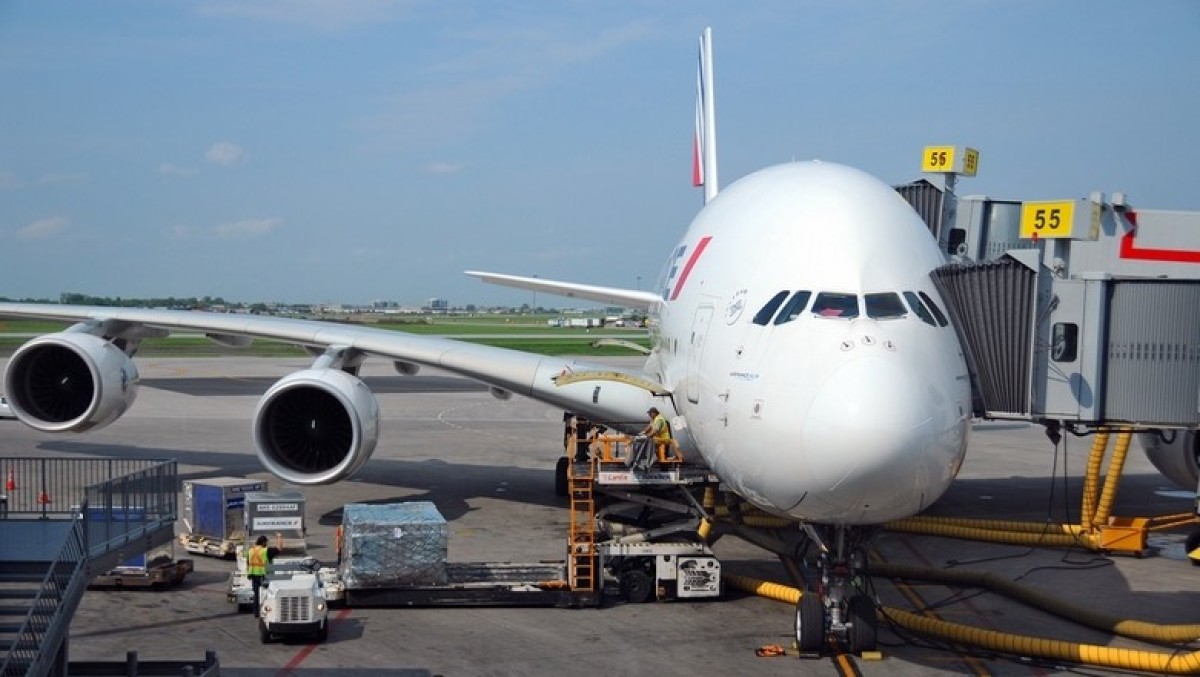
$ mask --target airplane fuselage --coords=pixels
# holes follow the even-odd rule
[[[915,514],[941,496],[956,475],[965,453],[971,407],[968,373],[959,343],[928,272],[944,262],[925,224],[891,187],[857,170],[836,164],[808,162],[772,166],[727,187],[699,213],[669,260],[659,287],[665,301],[654,319],[655,351],[650,361],[672,392],[681,432],[729,488],[767,511],[826,524],[872,524]]]

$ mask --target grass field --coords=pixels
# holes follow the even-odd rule
[[[594,333],[602,332],[606,335],[617,335],[625,340],[645,346],[649,345],[648,333],[640,329],[614,329],[592,330],[549,327],[545,321],[552,316],[479,316],[471,317],[372,323],[363,326],[417,334],[451,336],[471,342],[551,355],[632,355],[626,348],[607,346],[593,349]],[[305,356],[300,347],[274,341],[258,340],[246,348],[231,348],[218,345],[201,336],[191,335],[178,335],[163,339],[144,340],[137,354],[144,356],[218,356],[235,355],[272,357]],[[33,335],[60,331],[66,327],[64,323],[27,320],[6,320],[0,320],[0,356],[8,356]]]

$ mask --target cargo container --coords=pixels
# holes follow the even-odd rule
[[[449,535],[447,523],[433,503],[424,501],[392,504],[346,504],[343,509],[343,518],[341,574],[347,588],[382,588],[411,585],[443,585],[447,583],[446,563]]]
[[[268,481],[229,477],[207,478],[183,482],[183,512],[185,525],[191,533],[221,539],[237,535],[244,536],[245,529],[244,514],[245,495],[249,492],[259,492],[268,490]]]
[[[305,498],[300,491],[283,491],[277,492],[255,491],[245,494],[244,511],[244,523],[247,528],[247,544],[252,543],[260,535],[267,536],[272,546],[285,553],[305,553],[307,548],[306,541]]]
[[[233,556],[237,545],[244,541],[246,532],[245,517],[245,502],[247,493],[267,491],[268,481],[229,477],[217,477],[183,481],[183,521],[187,532],[180,534],[180,540],[187,552],[220,557]]]

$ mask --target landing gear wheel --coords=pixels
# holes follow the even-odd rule
[[[875,606],[869,597],[862,594],[852,596],[847,606],[847,618],[849,625],[847,636],[848,652],[861,655],[865,651],[875,651],[877,643],[877,619]]]
[[[630,569],[623,572],[620,577],[620,589],[624,597],[631,603],[639,604],[648,601],[653,591],[653,587],[649,575],[640,569]]]
[[[568,458],[564,456],[559,458],[556,463],[555,472],[555,495],[561,497],[566,497],[568,494],[568,470],[570,462]]]
[[[1189,559],[1194,566],[1200,566],[1200,559],[1195,559],[1190,557],[1190,554],[1200,549],[1200,530],[1192,532],[1185,541],[1185,555],[1189,555]]]
[[[795,634],[797,649],[803,653],[820,653],[826,642],[825,613],[824,606],[818,594],[814,591],[805,591],[797,604],[795,624]]]

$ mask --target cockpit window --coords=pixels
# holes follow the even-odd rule
[[[922,300],[926,303],[938,322],[939,326],[946,327],[949,321],[937,305],[925,292],[922,291],[918,292]]]
[[[917,295],[914,292],[906,291],[902,294],[915,314],[923,321],[928,324],[935,327],[938,325],[929,311]]]
[[[813,315],[819,317],[846,319],[852,319],[858,317],[859,313],[857,296],[854,294],[834,292],[821,292],[817,296],[812,308]]]
[[[898,294],[891,292],[864,294],[864,303],[867,316],[874,319],[896,319],[905,317],[908,313]]]
[[[812,294],[810,291],[804,290],[795,292],[783,307],[775,318],[774,324],[779,325],[792,321],[804,311]]]
[[[785,290],[779,292],[768,301],[758,312],[753,319],[753,323],[764,326],[768,324],[778,308],[788,296],[789,291]]]

